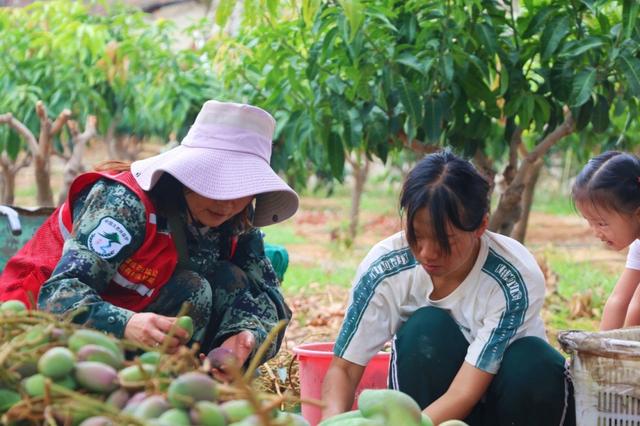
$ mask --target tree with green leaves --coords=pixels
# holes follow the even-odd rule
[[[36,2],[24,8],[0,8],[0,91],[4,94],[0,99],[0,114],[9,113],[33,134],[47,133],[44,124],[63,114],[85,123],[91,115],[96,117],[96,133],[104,136],[111,158],[130,160],[136,158],[138,142],[155,136],[166,142],[170,134],[184,135],[204,100],[217,97],[218,91],[213,64],[209,57],[195,48],[176,49],[173,42],[179,37],[170,21],[149,22],[142,12],[120,6],[104,7],[99,14],[90,4],[66,0]],[[37,152],[27,136],[10,126],[0,126],[0,148],[8,170],[14,173],[28,161],[19,159],[30,151],[37,177],[38,205],[54,205],[49,179],[49,161],[52,154],[71,160],[74,140],[73,130],[65,126],[55,127],[46,146]],[[5,177],[5,194],[13,193],[12,182]],[[40,102],[45,107],[46,120],[34,106]],[[79,166],[67,164],[66,171],[80,170]]]
[[[507,186],[491,219],[491,229],[513,235],[515,223],[522,222],[515,236],[523,240],[527,222],[522,206],[532,199],[536,173],[547,155],[557,149],[584,151],[583,141],[591,140],[590,147],[630,147],[634,142],[625,137],[634,125],[640,88],[639,27],[637,16],[640,3],[630,0],[574,0],[563,3],[534,0],[513,1],[341,0],[334,1],[304,0],[294,13],[283,13],[274,0],[267,9],[256,8],[254,25],[243,28],[238,39],[211,39],[209,47],[214,52],[224,47],[224,81],[229,89],[274,112],[279,122],[274,165],[303,184],[310,172],[343,180],[346,158],[379,158],[384,162],[391,151],[411,149],[424,153],[447,146],[475,160],[478,166],[494,175],[497,163],[506,163],[503,175]]]

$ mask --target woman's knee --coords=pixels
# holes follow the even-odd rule
[[[449,313],[441,309],[432,307],[425,307],[416,311],[399,330],[395,342],[395,350],[399,356],[422,357],[429,361],[451,358],[461,362],[468,347],[468,343],[460,331],[458,326]]]
[[[425,334],[440,334],[452,329],[459,331],[457,325],[449,313],[442,309],[429,306],[421,308],[415,311],[397,332],[398,337],[409,335],[413,336]]]
[[[530,394],[529,397],[536,399],[548,397],[553,398],[565,392],[565,358],[547,342],[537,337],[529,336],[514,341],[506,350],[498,376],[498,381],[503,383],[503,388],[510,392],[515,389],[519,389]]]
[[[212,285],[213,285],[218,289],[223,289],[230,293],[235,290],[247,288],[249,285],[249,280],[245,272],[240,267],[229,261],[219,261],[216,265],[213,273],[207,277]]]

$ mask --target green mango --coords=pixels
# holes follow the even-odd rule
[[[139,359],[141,363],[146,364],[157,365],[162,355],[160,352],[152,351],[148,351],[150,352],[146,352],[139,356]]]
[[[142,401],[134,410],[133,415],[141,419],[148,419],[157,418],[167,411],[171,408],[170,406],[164,397],[160,395],[151,395]]]
[[[4,388],[0,388],[0,414],[10,409],[14,405],[21,400],[19,393],[9,389]]]
[[[216,383],[212,378],[205,374],[197,372],[189,372],[179,376],[170,383],[167,393],[169,402],[176,408],[186,408],[198,401],[214,401],[217,397],[217,388]]]
[[[183,425],[187,426],[191,424],[190,419],[188,413],[184,410],[175,408],[165,411],[158,419],[159,422],[164,425],[171,426]]]
[[[227,423],[224,413],[219,405],[209,401],[197,401],[191,409],[190,412],[190,416],[193,424],[204,426],[225,426]]]
[[[391,426],[391,423],[387,423],[379,418],[378,417],[374,418],[355,417],[353,418],[346,418],[331,424],[331,426]],[[404,426],[409,426],[407,425],[401,425]]]
[[[282,422],[288,426],[310,426],[310,423],[299,414],[295,413],[287,412],[278,412],[276,418],[278,422]]]
[[[79,426],[115,426],[115,424],[112,420],[107,417],[103,416],[95,416],[87,418],[81,422]]]
[[[110,394],[107,398],[105,402],[106,404],[121,410],[123,409],[129,399],[129,394],[127,390],[123,388],[118,388]]]
[[[44,353],[40,358],[38,362],[38,371],[45,376],[55,380],[65,377],[73,370],[75,362],[75,356],[70,350],[64,347],[53,347]]]
[[[92,361],[83,361],[76,364],[75,377],[79,385],[92,392],[103,393],[108,393],[114,391],[118,386],[118,374],[116,370],[109,365],[103,363]]]
[[[0,313],[11,314],[11,313],[15,314],[19,314],[26,313],[27,309],[26,305],[22,301],[16,300],[11,300],[3,302],[0,306]]]
[[[238,422],[254,414],[254,409],[252,405],[246,400],[231,400],[223,403],[220,406],[228,422],[231,423]]]
[[[339,422],[346,419],[359,418],[363,418],[362,413],[358,410],[354,410],[341,413],[326,419],[319,423],[318,426],[330,426],[335,425]]]
[[[47,379],[44,375],[40,374],[36,374],[22,380],[22,387],[26,393],[30,396],[35,397],[43,396],[45,387],[45,380]],[[56,384],[72,390],[76,388],[76,382],[69,376],[67,376],[54,382]]]
[[[77,357],[78,361],[91,361],[100,362],[108,365],[117,370],[122,367],[124,359],[116,354],[111,350],[106,348],[103,346],[95,344],[88,344],[81,347],[77,352]]]
[[[78,352],[82,347],[89,344],[93,344],[101,346],[112,351],[117,358],[124,359],[124,355],[122,350],[118,345],[115,340],[100,331],[89,329],[78,329],[69,337],[67,346],[74,352]]]
[[[390,415],[396,418],[401,417],[410,419],[418,425],[421,420],[421,410],[418,404],[408,395],[402,392],[390,389],[365,389],[360,395],[358,399],[358,407],[364,417],[371,418],[375,416],[381,416],[391,422]]]
[[[187,331],[188,335],[188,340],[190,340],[193,335],[194,330],[193,321],[191,317],[189,316],[181,316],[176,321],[178,326],[183,329]]]
[[[434,424],[430,417],[427,415],[423,413],[422,412],[420,426],[434,426]]]
[[[126,367],[118,372],[118,378],[122,387],[129,389],[137,389],[144,388],[149,378],[155,374],[156,368],[154,365],[148,364],[142,364],[138,365],[134,365]]]

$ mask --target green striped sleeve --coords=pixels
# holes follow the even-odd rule
[[[343,357],[344,354],[360,325],[362,318],[371,300],[375,293],[377,286],[386,279],[412,267],[416,265],[415,259],[411,253],[409,247],[389,252],[374,261],[362,275],[354,287],[352,300],[347,312],[334,348],[334,354],[339,357]]]

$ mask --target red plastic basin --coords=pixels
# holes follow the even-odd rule
[[[301,398],[321,399],[321,391],[323,381],[333,355],[334,342],[325,342],[323,343],[306,343],[293,348],[299,363],[299,377]],[[356,390],[353,409],[355,409],[358,396],[363,389],[378,389],[387,388],[387,382],[390,354],[386,352],[378,352],[370,361]],[[301,407],[302,416],[314,426],[321,420],[321,408],[314,405],[302,402]]]

